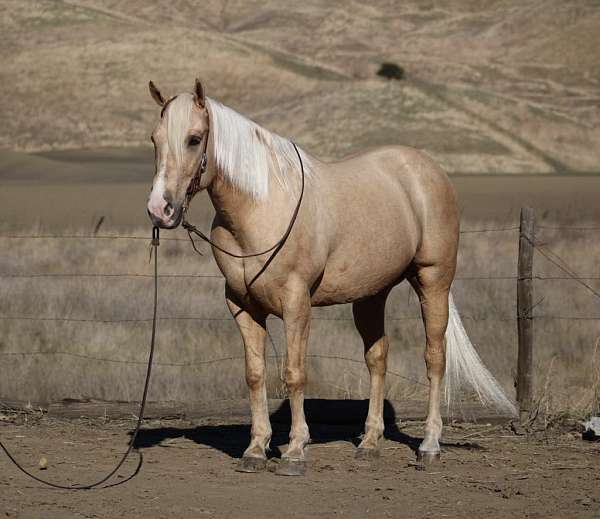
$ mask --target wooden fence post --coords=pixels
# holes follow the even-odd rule
[[[517,298],[518,346],[518,359],[516,387],[517,391],[517,400],[519,404],[520,419],[523,424],[528,418],[532,410],[533,392],[533,318],[532,314],[533,300],[533,265],[535,226],[535,214],[533,208],[522,208],[520,215],[519,250],[518,263]]]

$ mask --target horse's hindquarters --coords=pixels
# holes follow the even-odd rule
[[[320,197],[326,209],[324,213],[330,248],[322,278],[312,297],[313,306],[348,302],[371,296],[399,282],[410,265],[440,265],[453,272],[456,259],[459,214],[455,194],[447,176],[431,159],[418,150],[402,147],[387,147],[373,150],[339,162],[324,165],[319,177]]]

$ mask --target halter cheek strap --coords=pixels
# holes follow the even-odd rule
[[[195,174],[191,180],[186,191],[186,196],[184,204],[184,209],[187,209],[192,198],[200,189],[201,175],[206,171],[207,163],[207,155],[204,151],[200,163],[200,164]]]
[[[199,166],[191,180],[186,191],[185,201],[182,208],[184,213],[186,212],[192,199],[196,193],[200,191],[201,187],[201,178],[207,168],[208,159],[207,152],[210,128],[210,124],[205,135],[202,155]]]

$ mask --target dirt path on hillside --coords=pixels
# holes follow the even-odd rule
[[[475,518],[546,517],[593,518],[600,516],[600,445],[582,441],[576,432],[543,433],[534,438],[513,435],[508,429],[489,425],[447,427],[442,462],[426,471],[415,470],[413,449],[419,440],[422,423],[389,428],[380,459],[375,462],[355,461],[353,442],[360,428],[318,425],[311,428],[314,443],[310,446],[307,476],[299,478],[278,477],[272,473],[243,474],[233,471],[249,436],[249,427],[241,424],[196,424],[185,421],[167,421],[147,423],[139,442],[145,460],[139,474],[127,483],[107,490],[74,493],[49,489],[25,478],[3,456],[0,461],[0,516],[23,518],[105,518],[290,517],[468,517]],[[116,421],[102,424],[85,421],[61,421],[44,419],[33,425],[1,424],[0,436],[27,467],[35,467],[35,474],[62,483],[87,482],[109,471],[126,445],[133,422]],[[276,428],[274,438],[275,454],[285,449],[287,430]],[[122,472],[124,479],[137,464],[134,455]],[[41,455],[48,459],[48,470],[42,471],[36,467]]]

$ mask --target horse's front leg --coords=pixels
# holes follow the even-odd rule
[[[265,469],[267,460],[266,453],[269,447],[272,431],[269,419],[265,379],[265,359],[266,315],[254,309],[243,309],[232,298],[226,290],[226,298],[227,304],[237,324],[243,339],[245,352],[246,379],[249,390],[249,397],[252,417],[251,440],[238,465],[237,470],[243,472],[257,472]]]
[[[311,312],[310,295],[307,287],[299,283],[298,285],[287,289],[283,304],[283,315],[287,344],[287,362],[285,374],[285,378],[291,410],[291,426],[289,446],[287,450],[283,455],[276,472],[280,475],[302,475],[305,471],[305,449],[310,440],[309,432],[304,413],[304,389],[306,381],[305,362],[310,323]]]

